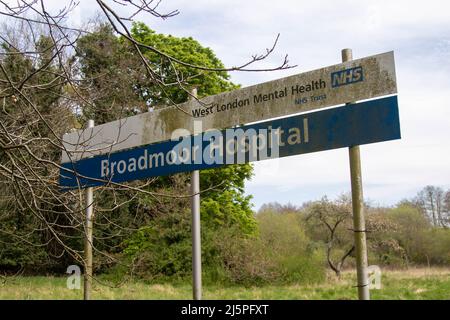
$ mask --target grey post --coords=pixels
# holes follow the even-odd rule
[[[93,261],[92,256],[93,232],[93,221],[92,223],[93,215],[93,187],[86,188],[85,203],[86,209],[85,232],[84,255],[85,262],[84,271],[84,300],[91,300],[92,273],[92,265]],[[94,127],[94,120],[88,120],[87,128],[91,128]]]
[[[369,286],[367,268],[368,264],[367,257],[366,230],[364,212],[364,205],[362,183],[360,152],[359,146],[351,146],[349,149],[350,167],[351,179],[352,201],[353,215],[353,225],[356,255],[357,277],[358,296],[360,300],[370,300]],[[353,60],[352,51],[351,49],[342,49],[342,62]]]
[[[191,201],[192,223],[192,260],[193,282],[193,300],[201,300],[202,298],[201,258],[201,243],[200,220],[200,190],[199,171],[194,169],[191,174],[191,191],[192,197]],[[193,89],[191,93],[195,98],[197,94],[197,90]]]

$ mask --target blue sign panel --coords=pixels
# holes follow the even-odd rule
[[[117,183],[196,170],[209,169],[229,164],[244,163],[339,148],[391,140],[400,139],[400,131],[397,96],[384,98],[285,118],[230,129],[210,131],[195,135],[104,155],[83,159],[77,162],[64,163],[60,173],[60,185],[66,189],[101,185],[109,183]]]
[[[364,77],[363,68],[361,67],[354,67],[356,68],[352,68],[339,71],[332,73],[331,74],[331,82],[332,88],[334,88],[358,82],[364,81]]]

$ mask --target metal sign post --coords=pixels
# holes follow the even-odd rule
[[[92,223],[93,215],[93,187],[86,188],[86,199],[85,203],[86,207],[85,235],[84,253],[85,257],[84,280],[84,300],[91,300],[92,275],[92,265],[93,261],[92,256],[93,232],[93,221]],[[88,120],[87,128],[90,128],[94,127],[94,120]]]
[[[349,147],[350,170],[351,176],[352,202],[353,214],[353,225],[356,254],[357,278],[358,296],[360,300],[370,300],[368,277],[367,268],[368,264],[367,257],[366,230],[365,223],[363,198],[362,179],[361,171],[360,150],[359,145]],[[345,62],[353,60],[351,49],[342,49],[342,61]]]
[[[191,202],[192,224],[192,256],[193,288],[193,300],[202,300],[202,290],[201,267],[201,243],[200,220],[200,191],[199,170],[194,170],[191,174],[191,191],[192,197]],[[191,94],[195,97],[197,96],[197,90],[193,89]]]

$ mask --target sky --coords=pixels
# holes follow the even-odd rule
[[[178,9],[180,14],[165,20],[143,15],[137,17],[155,31],[180,37],[192,36],[203,45],[211,48],[227,67],[231,67],[247,61],[254,53],[262,53],[271,46],[277,34],[281,33],[279,42],[273,55],[258,66],[262,68],[277,66],[287,53],[291,64],[298,67],[285,71],[249,73],[245,72],[231,72],[231,79],[243,87],[339,63],[342,48],[352,48],[354,59],[394,50],[395,54],[402,140],[398,140],[361,146],[362,171],[364,195],[372,204],[390,206],[405,198],[411,198],[426,185],[436,185],[450,190],[450,4],[448,0],[409,1],[405,0],[343,0],[339,1],[327,0],[304,1],[300,0],[245,0],[199,0],[193,1],[163,0],[159,8],[162,13]],[[265,161],[255,163],[255,175],[246,185],[246,193],[253,196],[254,210],[268,202],[291,203],[299,206],[305,201],[320,199],[324,194],[333,199],[342,193],[350,191],[348,148],[315,153]],[[77,13],[82,18],[94,15],[96,5],[94,1],[81,0]],[[120,12],[125,9],[117,7]]]

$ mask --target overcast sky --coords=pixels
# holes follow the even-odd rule
[[[353,48],[354,59],[394,50],[396,62],[402,140],[361,146],[364,195],[375,204],[392,205],[404,198],[412,197],[427,184],[450,188],[450,19],[450,2],[446,0],[411,1],[403,0],[322,0],[318,1],[284,0],[273,1],[259,0],[199,0],[193,1],[163,0],[160,7],[161,12],[179,9],[180,15],[164,21],[142,16],[140,18],[157,32],[180,36],[191,36],[205,46],[212,48],[218,57],[228,66],[237,65],[249,59],[252,54],[264,52],[265,48],[270,47],[277,34],[281,35],[275,54],[260,67],[274,66],[281,62],[285,54],[289,54],[290,62],[299,66],[293,70],[265,73],[232,73],[232,81],[246,86],[334,64],[341,62],[341,48]],[[327,195],[332,198],[350,190],[348,149],[334,150],[255,163],[255,176],[247,185],[247,193],[254,196],[255,210],[264,203],[274,201],[297,204]],[[94,1],[81,1],[80,16],[85,17],[93,14]]]

